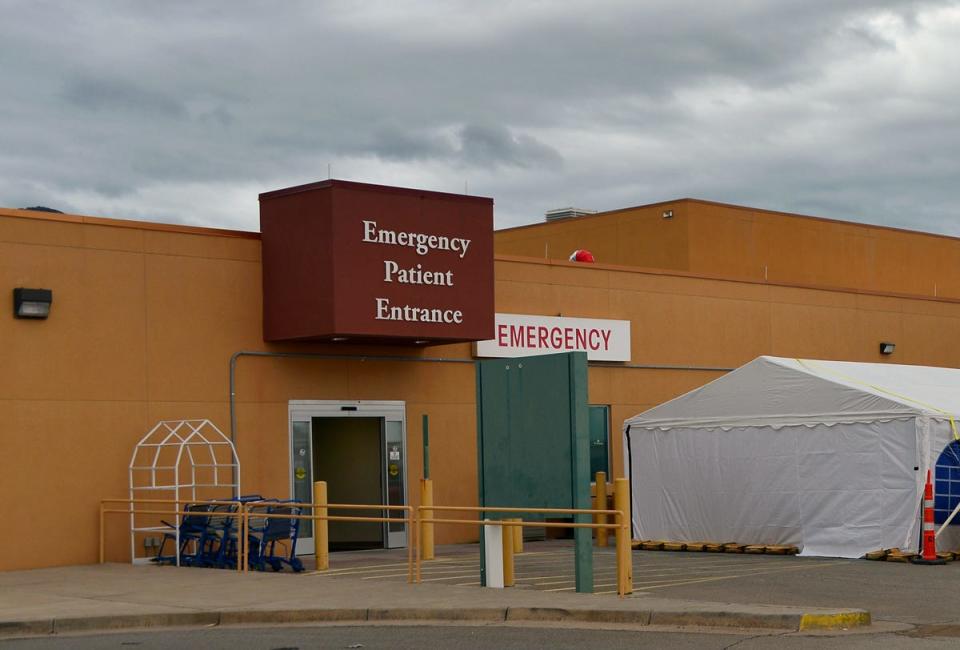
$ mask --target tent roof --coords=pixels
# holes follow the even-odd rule
[[[761,424],[781,425],[820,422],[860,421],[925,414],[935,417],[948,418],[960,413],[960,369],[871,363],[795,359],[762,356],[714,381],[627,420],[624,425],[634,428],[667,428],[677,426],[738,426]]]

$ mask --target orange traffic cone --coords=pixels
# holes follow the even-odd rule
[[[934,515],[934,493],[930,469],[928,470],[925,485],[923,507],[922,552],[922,557],[911,559],[914,564],[937,565],[946,564],[945,560],[938,558],[936,554],[936,539]]]

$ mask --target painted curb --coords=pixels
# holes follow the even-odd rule
[[[843,612],[831,613],[803,614],[799,626],[799,631],[810,630],[837,630],[868,626],[872,624],[871,614],[864,610],[851,610]]]
[[[169,627],[205,627],[260,624],[389,621],[564,622],[573,623],[681,626],[776,629],[797,631],[838,630],[871,626],[871,614],[864,610],[853,610],[804,612],[764,611],[604,609],[575,609],[539,607],[433,608],[363,608],[272,610],[236,610],[197,612],[182,612],[45,619],[0,622],[0,638],[45,636],[77,632],[135,630]]]

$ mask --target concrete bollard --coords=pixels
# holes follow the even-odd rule
[[[484,540],[486,583],[486,587],[493,588],[504,588],[503,539],[503,528],[499,523],[486,519],[484,523]]]

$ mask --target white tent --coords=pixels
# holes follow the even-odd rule
[[[960,412],[960,370],[930,367],[761,357],[702,387],[631,418],[624,422],[624,458],[632,492],[634,536],[643,539],[797,545],[804,555],[858,557],[869,551],[895,547],[918,550],[921,504],[927,468],[935,470],[937,521],[946,519],[960,499],[960,445],[956,418]],[[938,550],[958,548],[958,526],[950,525],[937,537]]]

